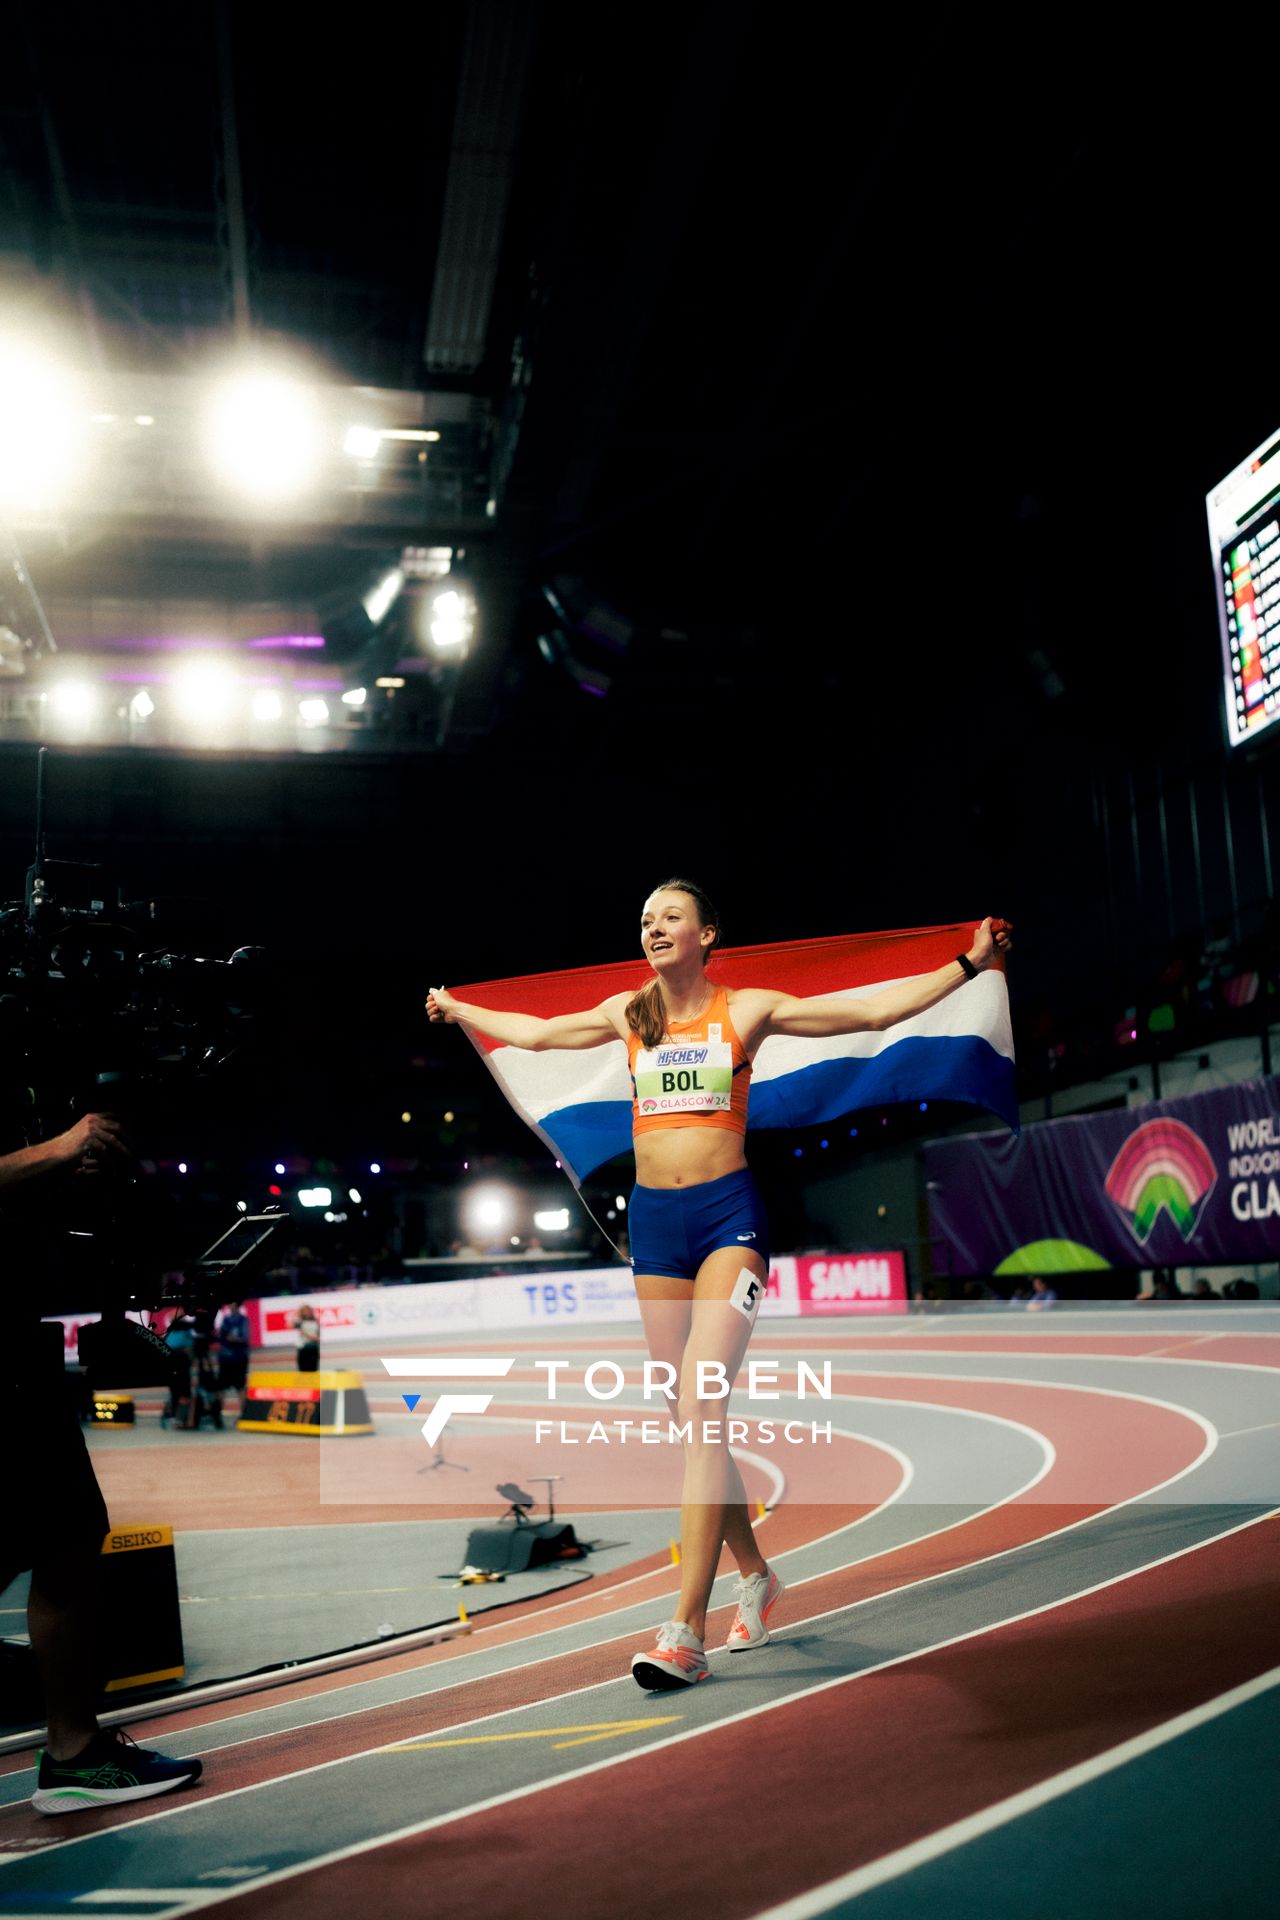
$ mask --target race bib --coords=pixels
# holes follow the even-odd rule
[[[652,1050],[641,1049],[635,1057],[635,1079],[639,1115],[696,1115],[730,1110],[733,1072],[731,1045],[720,1040],[718,1032],[706,1041],[667,1042]]]

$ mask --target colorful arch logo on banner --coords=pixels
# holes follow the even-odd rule
[[[1168,1213],[1185,1242],[1193,1237],[1205,1204],[1217,1180],[1217,1169],[1201,1138],[1181,1121],[1165,1118],[1141,1124],[1126,1140],[1115,1158],[1105,1180],[1105,1191],[1117,1207],[1131,1218],[1132,1233],[1142,1245],[1149,1239],[1162,1209]]]

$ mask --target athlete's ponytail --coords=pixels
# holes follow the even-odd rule
[[[627,1022],[646,1048],[652,1049],[660,1043],[666,1028],[666,1017],[662,999],[660,979],[655,976],[632,997],[625,1009]],[[684,878],[673,878],[665,881],[652,892],[680,891],[692,898],[698,914],[700,928],[713,927],[714,939],[702,952],[704,968],[713,953],[723,944],[720,918],[708,895],[697,885]]]

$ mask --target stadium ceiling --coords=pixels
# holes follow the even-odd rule
[[[639,25],[585,0],[452,0],[412,13],[376,5],[335,34],[271,10],[226,3],[45,8],[17,0],[0,68],[0,315],[71,344],[95,423],[100,485],[17,529],[59,640],[144,631],[149,607],[271,633],[316,631],[324,609],[407,546],[464,548],[481,634],[448,708],[451,745],[489,734],[514,712],[527,729],[545,683],[605,713],[647,713],[671,688],[728,702],[746,724],[782,652],[805,671],[769,688],[772,730],[838,733],[850,701],[891,715],[943,765],[967,721],[1025,731],[1074,707],[1085,731],[1105,712],[1115,650],[1096,605],[1124,591],[1122,552],[1142,542],[1178,621],[1204,568],[1176,514],[1275,423],[1216,381],[1182,382],[1174,410],[1146,352],[1175,304],[1181,330],[1212,338],[1220,305],[1209,276],[1177,277],[1188,231],[1211,231],[1213,184],[1184,128],[1210,139],[1226,108],[1191,42],[1165,47],[1166,85],[1131,87],[1148,56],[1146,23],[1087,8],[1033,76],[1009,22],[940,4],[902,22],[862,9],[851,60],[826,24],[745,0],[654,6]],[[318,385],[330,428],[328,468],[305,501],[257,509],[211,484],[195,443],[207,383],[249,349]],[[1124,542],[1096,550],[1098,460],[1118,445],[1145,447],[1150,483]],[[354,426],[440,436],[381,440],[373,461],[333,445]],[[1001,556],[998,648],[990,644],[995,553]]]

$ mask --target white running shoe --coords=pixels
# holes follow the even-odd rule
[[[734,1652],[762,1646],[769,1640],[767,1620],[775,1604],[785,1591],[785,1584],[776,1572],[767,1567],[763,1573],[740,1579],[735,1591],[737,1611],[726,1641],[727,1647]]]
[[[654,1648],[647,1653],[634,1655],[631,1664],[632,1675],[641,1687],[649,1691],[672,1690],[699,1682],[710,1675],[701,1639],[682,1623],[670,1622],[659,1629]]]

